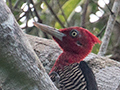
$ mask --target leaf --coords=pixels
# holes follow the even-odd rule
[[[95,45],[92,50],[93,53],[97,54],[99,50],[100,46],[100,44],[95,44]]]
[[[96,13],[96,12],[98,9],[98,5],[95,3],[90,3],[91,9],[92,9],[92,13]]]
[[[79,4],[81,0],[68,0],[62,7],[63,10],[66,17],[67,19],[69,16],[73,11]],[[61,10],[59,10],[58,14],[57,14],[59,18],[62,22],[64,25],[65,23],[65,19],[63,15],[62,14]],[[61,26],[57,21],[55,24],[55,28],[61,28]]]

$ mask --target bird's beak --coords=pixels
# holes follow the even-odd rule
[[[32,23],[38,28],[42,30],[42,31],[47,33],[57,38],[62,41],[63,37],[66,36],[64,33],[62,33],[58,30],[50,26],[39,23],[35,22]]]

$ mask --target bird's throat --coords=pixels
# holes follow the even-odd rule
[[[55,63],[50,72],[51,74],[52,71],[56,71],[60,69],[63,69],[65,65],[66,66],[67,66],[74,63],[78,63],[84,59],[84,55],[76,54],[68,52],[63,52],[58,58]]]

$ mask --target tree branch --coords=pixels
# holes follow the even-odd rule
[[[34,4],[33,0],[30,0],[30,4],[31,2],[34,8],[35,15],[37,16],[39,24],[40,23],[42,23],[42,20],[41,20],[39,15]]]
[[[104,26],[101,30],[96,36],[98,37],[102,37],[101,36],[104,31],[106,27],[106,25],[104,25]]]
[[[89,0],[86,0],[85,4],[84,4],[82,13],[81,18],[81,25],[80,26],[84,28],[85,28],[85,23],[86,17],[85,19],[86,15],[87,9],[89,2]]]
[[[65,20],[67,25],[68,28],[69,26],[69,22],[68,24],[67,18],[64,13],[63,9],[62,9],[59,1],[57,1],[59,7]]]
[[[13,15],[3,0],[0,0],[0,14],[1,12],[0,19],[0,57],[0,87],[5,90],[57,90],[57,89],[52,82],[46,72],[42,65],[37,56],[33,50],[26,37],[22,31],[19,27]]]
[[[39,14],[38,13],[36,9],[36,8],[34,3],[33,0],[30,0],[30,3],[32,3],[33,7],[34,7],[34,12],[36,16],[38,18],[38,21],[39,23],[42,23],[42,20],[40,18]],[[44,32],[43,33],[45,38],[48,38],[47,34]],[[31,14],[33,16],[32,11],[31,11],[31,8],[30,11],[31,11]],[[30,7],[29,7],[30,8]]]
[[[53,14],[56,19],[63,28],[65,28],[65,27],[61,21],[57,16],[55,13],[46,0],[41,0],[44,1],[47,6],[52,14]]]
[[[12,11],[12,1],[10,0],[8,0],[9,4],[9,7]]]
[[[102,42],[100,49],[98,53],[98,55],[103,55],[101,56],[105,55],[108,45],[111,35],[111,33],[112,33],[115,22],[115,20],[117,16],[120,6],[120,0],[115,0],[112,8],[112,12],[115,14],[110,15],[109,18],[105,32]]]
[[[18,7],[18,6],[21,0],[16,0],[15,5],[14,3],[13,9],[19,8]]]

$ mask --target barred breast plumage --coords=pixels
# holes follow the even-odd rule
[[[50,76],[53,81],[54,83],[55,81],[55,86],[56,84],[59,89],[60,90],[97,90],[97,86],[94,75],[92,71],[89,67],[86,62],[83,61],[79,63],[75,63],[68,66],[66,66],[62,69],[60,69],[60,70],[56,72],[52,72],[50,75]],[[58,77],[59,75],[59,78],[56,78],[56,76]]]

